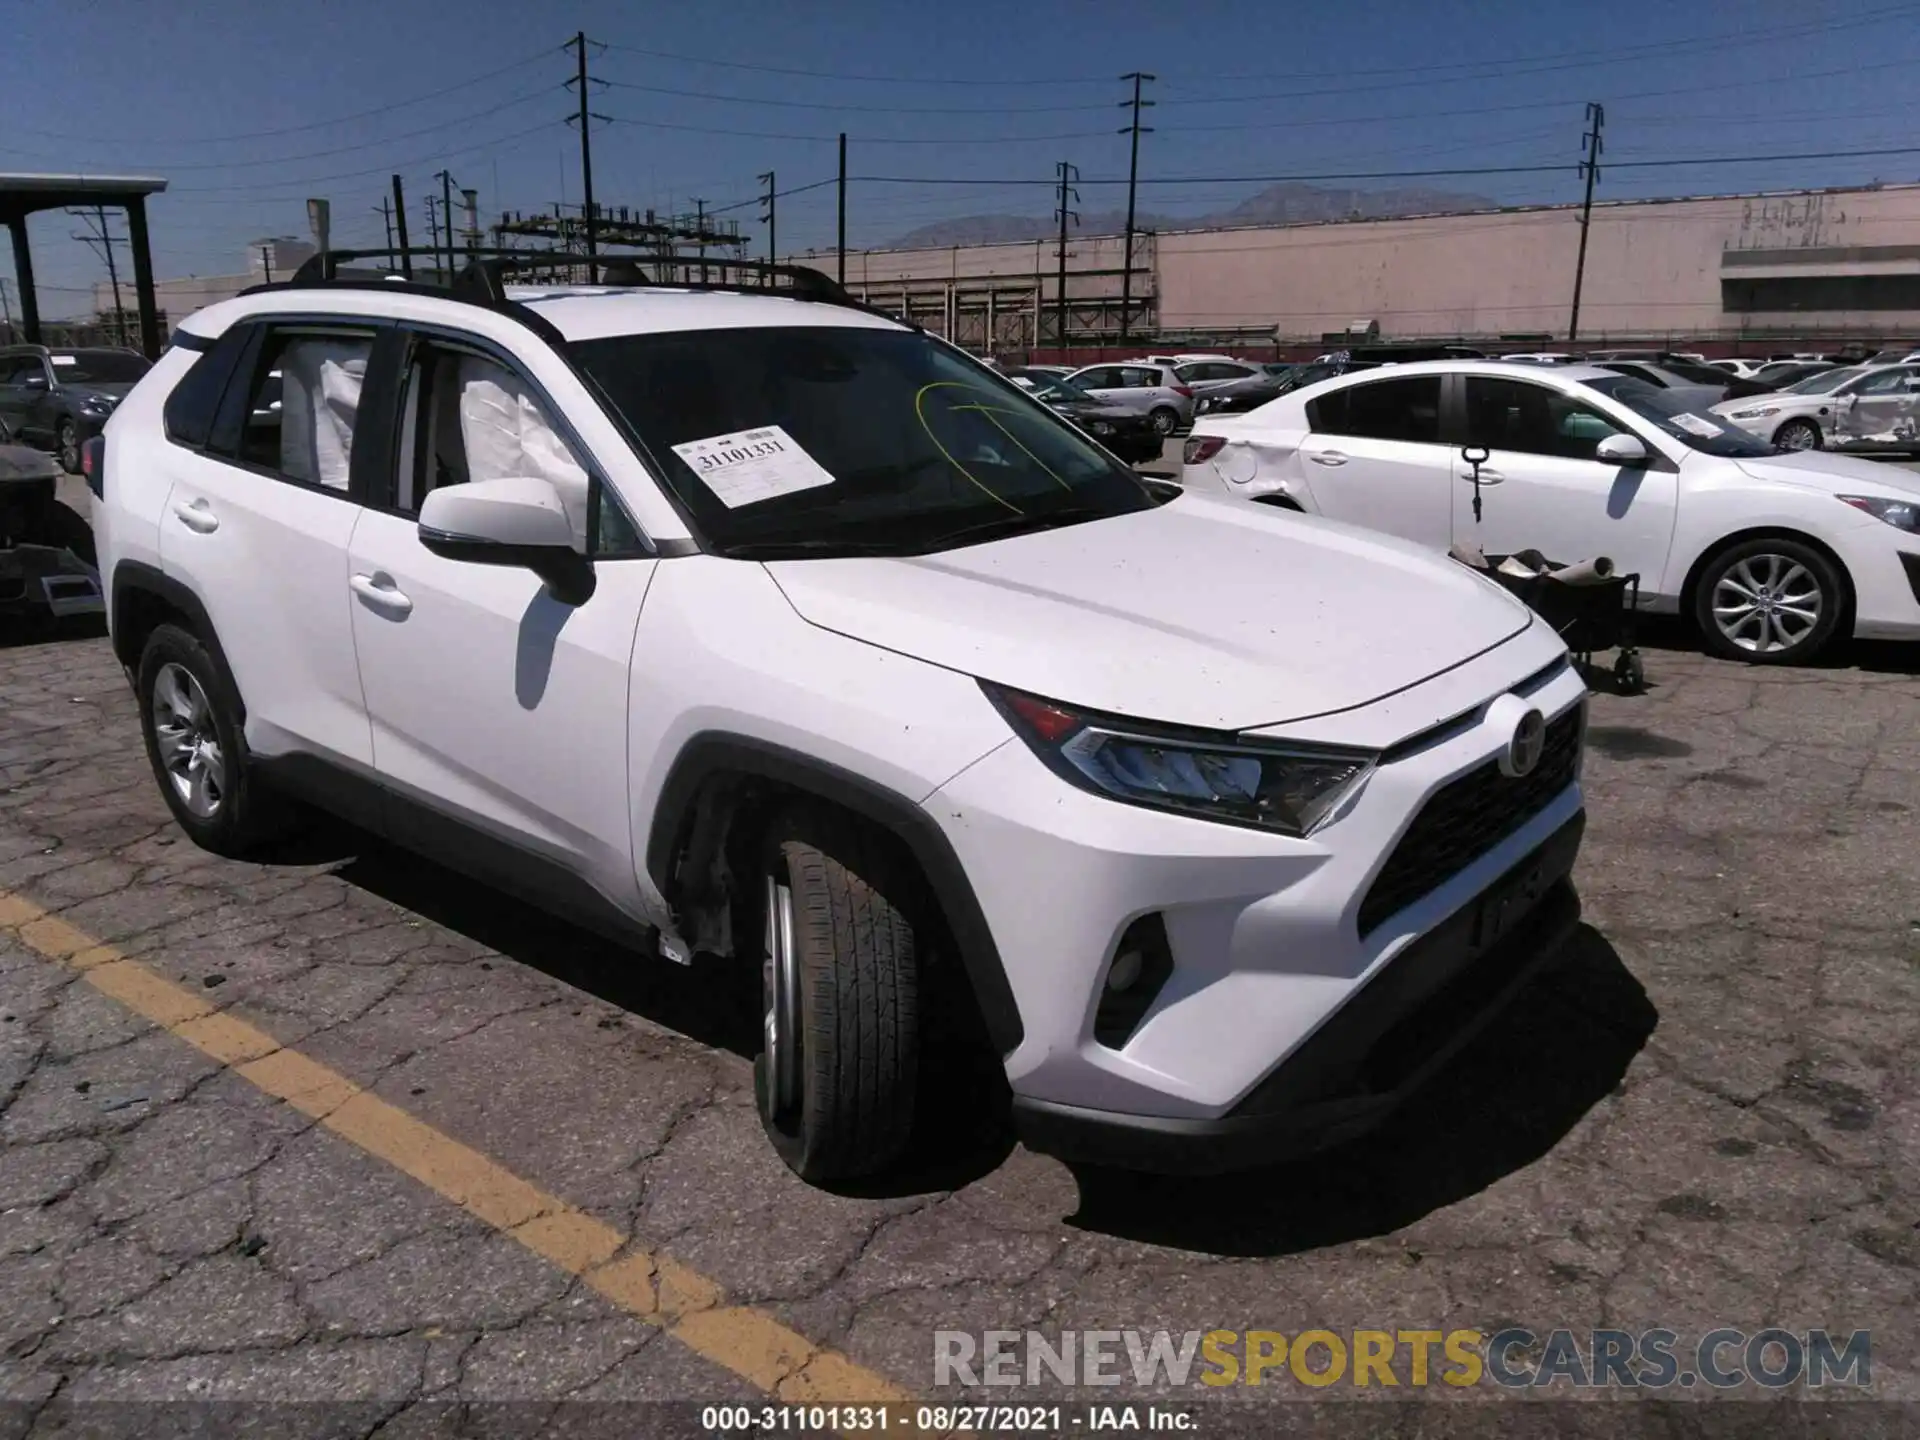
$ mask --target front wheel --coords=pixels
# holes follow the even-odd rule
[[[1150,413],[1150,420],[1156,433],[1163,437],[1170,435],[1177,427],[1179,419],[1178,413],[1172,408],[1163,406],[1155,409]]]
[[[1810,420],[1798,419],[1784,423],[1775,433],[1772,441],[1778,449],[1785,451],[1816,450],[1822,448],[1823,438],[1817,425]]]
[[[1708,651],[1725,658],[1764,664],[1800,664],[1812,659],[1829,644],[1837,629],[1846,601],[1846,582],[1836,566],[1824,554],[1797,540],[1762,538],[1734,545],[1713,558],[1702,573],[1694,595],[1695,617]]]
[[[57,431],[58,457],[62,470],[69,474],[78,474],[81,469],[80,440],[75,422],[69,418],[61,421]]]
[[[762,846],[760,888],[764,938],[762,961],[763,1045],[755,1066],[755,1096],[765,1130],[780,1157],[800,1177],[814,1183],[851,1178],[883,1169],[900,1155],[910,1139],[914,1118],[921,1042],[916,936],[904,910],[903,875],[876,834],[822,806],[798,806],[775,819]]]

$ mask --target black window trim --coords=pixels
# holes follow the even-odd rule
[[[175,382],[162,405],[162,437],[169,443],[192,454],[206,454],[207,447],[224,406],[227,391],[251,344],[253,321],[241,320],[231,325],[217,338],[193,337],[200,344],[184,348],[195,351],[196,357]],[[230,337],[237,338],[236,352],[226,362],[226,371],[218,376],[219,388],[208,415],[207,438],[196,445],[174,433],[167,413],[180,390],[201,366],[211,363],[209,357]]]
[[[596,491],[602,503],[614,504],[642,545],[644,554],[602,555],[593,553],[598,540],[598,512],[589,499],[586,558],[594,563],[663,558],[663,546],[638,522],[564,411],[518,356],[494,339],[445,323],[407,319],[394,323],[402,341],[387,414],[382,421],[390,433],[389,463],[384,465],[377,492],[370,493],[365,503],[367,509],[407,520],[418,519],[397,507],[397,469],[405,420],[402,404],[406,392],[403,378],[412,366],[417,342],[465,350],[501,365],[531,391],[544,408],[555,429],[567,443],[589,477],[590,495]],[[564,354],[560,358],[605,411],[597,391]],[[635,456],[653,479],[651,465],[635,450]]]
[[[1457,372],[1414,374],[1392,373],[1396,367],[1383,367],[1353,373],[1356,377],[1352,383],[1339,386],[1311,399],[1303,406],[1308,422],[1308,433],[1332,437],[1411,445],[1431,445],[1447,449],[1456,443],[1449,438],[1448,414],[1450,394],[1458,377]],[[1370,386],[1423,380],[1432,379],[1440,382],[1435,440],[1409,440],[1375,436],[1343,435],[1336,431],[1322,430],[1317,427],[1312,408],[1321,400],[1336,394],[1347,395],[1356,390]],[[1457,434],[1464,433],[1464,410],[1459,424],[1453,431]]]

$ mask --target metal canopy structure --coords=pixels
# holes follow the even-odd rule
[[[0,173],[0,216],[10,232],[24,328],[28,343],[41,343],[41,326],[27,226],[28,216],[44,211],[80,207],[109,207],[123,210],[127,218],[129,248],[132,254],[142,350],[149,359],[158,359],[161,347],[145,206],[147,196],[165,191],[168,181],[151,177]]]

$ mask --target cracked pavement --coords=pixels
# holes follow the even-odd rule
[[[934,1330],[1475,1328],[1871,1329],[1876,1396],[1920,1399],[1920,1100],[1911,1058],[1920,1033],[1919,680],[1907,653],[1875,649],[1811,672],[1744,669],[1676,648],[1649,651],[1650,695],[1595,698],[1587,776],[1591,828],[1578,872],[1588,925],[1503,1017],[1383,1132],[1311,1162],[1209,1181],[1079,1172],[1011,1146],[963,1086],[949,1144],[887,1191],[832,1195],[793,1180],[763,1140],[751,1100],[752,979],[707,963],[688,970],[623,952],[353,832],[323,826],[274,864],[236,864],[200,853],[172,827],[146,766],[131,696],[104,639],[83,635],[0,650],[0,889],[26,897],[602,1221],[911,1391],[930,1388]],[[760,1392],[418,1184],[0,932],[0,1402],[0,1440],[29,1429],[47,1401],[336,1401],[344,1433],[366,1434],[444,1401],[759,1400]],[[1277,1401],[1308,1393],[1286,1381],[1236,1398]]]

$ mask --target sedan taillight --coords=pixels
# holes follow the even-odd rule
[[[1221,450],[1226,442],[1223,437],[1195,435],[1186,440],[1183,452],[1183,463],[1190,465],[1201,463],[1209,460]]]
[[[104,498],[104,436],[93,436],[81,446],[81,469],[89,489],[96,498]]]
[[[1175,394],[1183,398],[1191,398],[1194,392],[1190,387],[1183,385],[1176,385],[1172,387]]]

